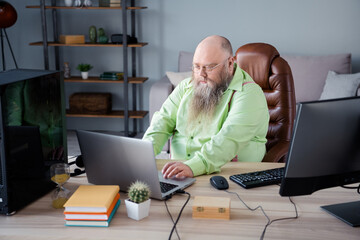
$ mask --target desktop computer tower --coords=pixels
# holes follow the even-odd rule
[[[20,69],[0,72],[0,213],[10,215],[46,194],[50,191],[55,188],[56,184],[51,181],[49,169],[52,164],[60,162],[67,162],[67,146],[65,114],[64,84],[60,72],[53,71],[31,70]]]

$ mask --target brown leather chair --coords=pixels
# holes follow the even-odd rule
[[[290,67],[286,61],[281,57],[276,48],[271,45],[264,43],[251,43],[243,46],[238,49],[235,56],[237,65],[249,74],[258,85],[263,89],[269,109],[270,119],[266,146],[267,152],[262,161],[265,162],[285,162],[288,150],[294,122],[296,107],[295,92],[292,74]]]

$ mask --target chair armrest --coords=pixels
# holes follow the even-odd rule
[[[265,155],[262,161],[263,162],[286,162],[287,155],[289,148],[290,141],[283,141],[281,140],[271,148]]]
[[[161,80],[157,81],[151,86],[149,94],[149,121],[151,122],[152,117],[155,112],[160,110],[160,109],[162,105],[173,90],[174,87],[166,76],[164,76]]]

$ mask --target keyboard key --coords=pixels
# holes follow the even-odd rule
[[[178,185],[170,184],[171,183],[160,182],[161,192],[164,193],[165,193],[177,187],[178,187]]]

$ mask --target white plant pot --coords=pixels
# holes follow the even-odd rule
[[[82,79],[88,79],[88,72],[81,72]]]
[[[140,220],[148,216],[149,214],[151,199],[149,199],[144,202],[138,204],[133,202],[126,198],[125,203],[127,211],[128,217],[135,220]]]

